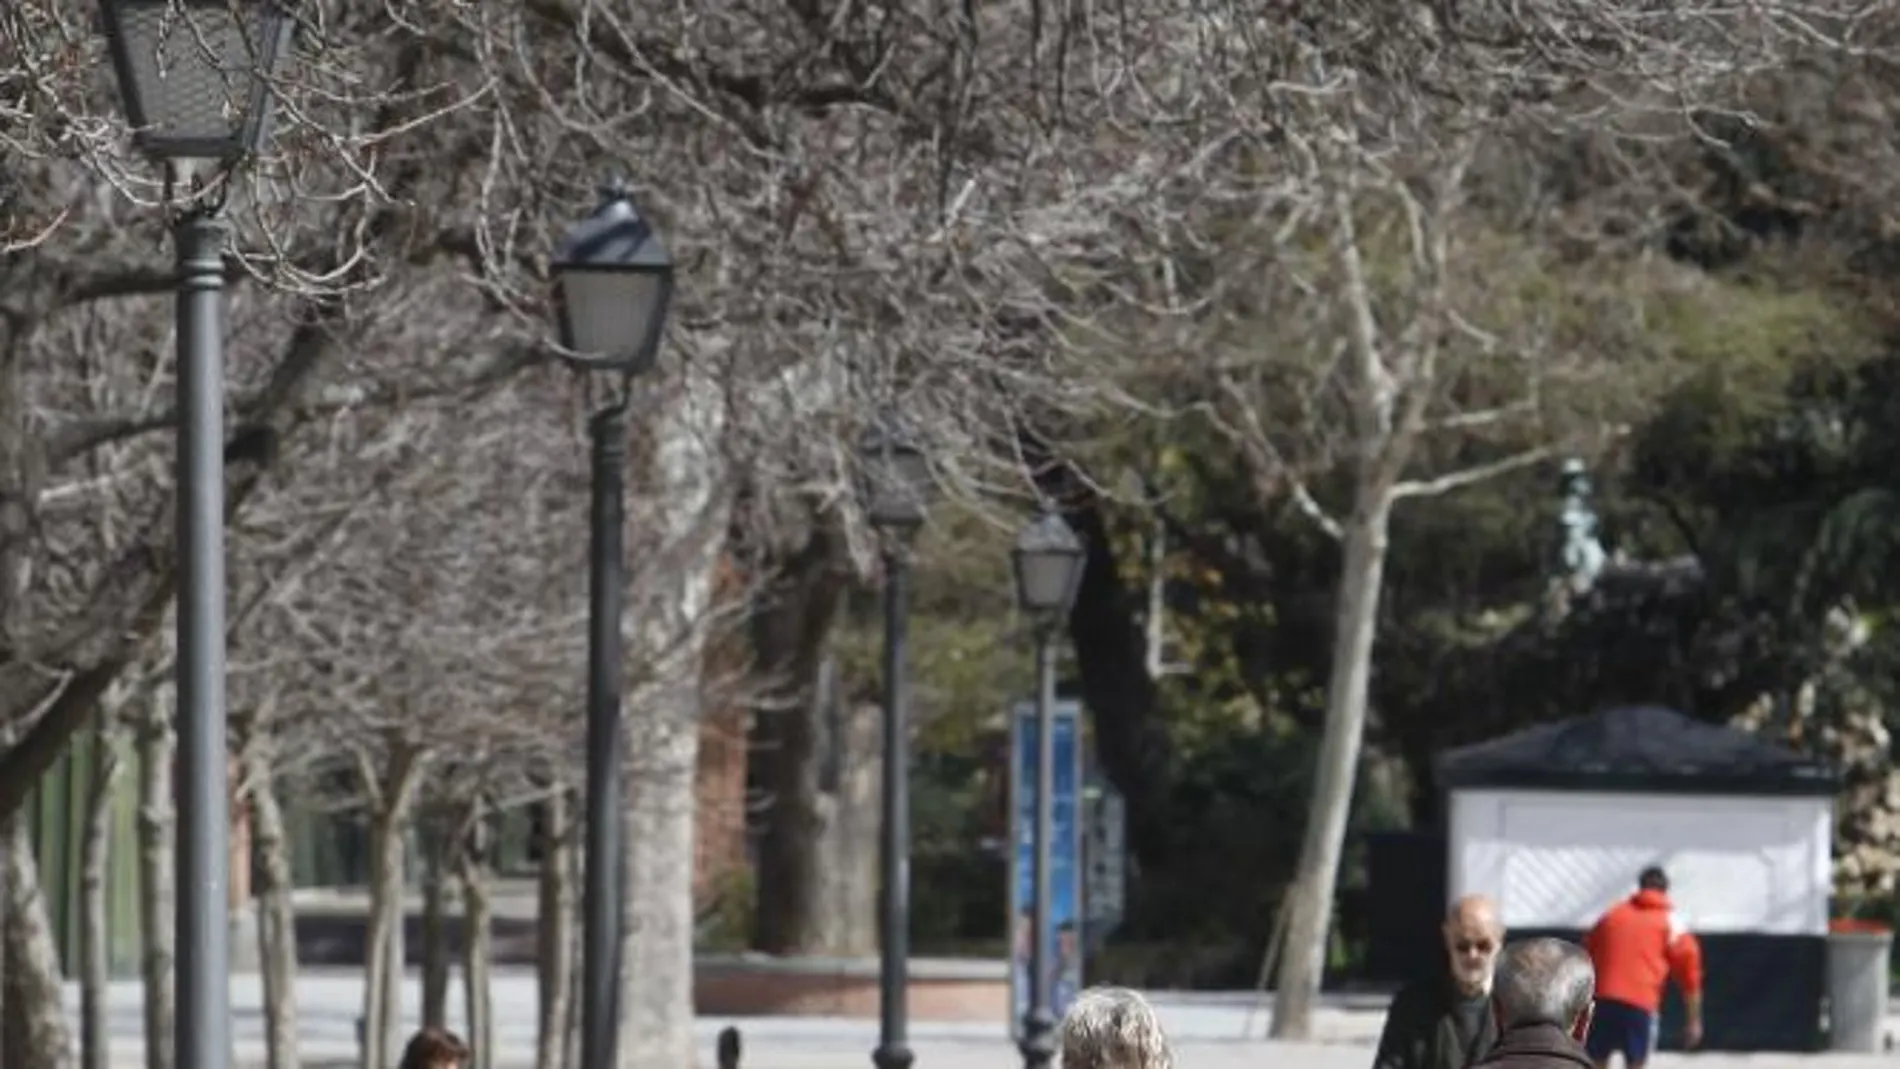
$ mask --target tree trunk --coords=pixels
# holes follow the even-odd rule
[[[486,824],[478,809],[470,834],[468,848],[458,852],[464,938],[463,969],[467,1038],[472,1050],[472,1057],[467,1069],[495,1069],[495,1034],[491,985],[493,951],[490,889],[488,885],[489,847]]]
[[[109,714],[103,705],[92,749],[93,757],[83,832],[80,875],[82,919],[80,933],[81,1069],[111,1069],[107,997],[110,979],[109,922],[106,892],[112,810],[111,801],[120,768]]]
[[[623,955],[619,1063],[622,1069],[690,1069],[694,1064],[693,955],[694,789],[698,734],[692,699],[697,680],[692,688],[676,687],[647,715],[635,734],[636,754],[626,810],[626,935]]]
[[[622,965],[619,1065],[624,1069],[690,1069],[695,1064],[693,982],[696,777],[706,639],[729,516],[730,484],[721,453],[724,395],[715,382],[694,379],[668,407],[653,440],[651,476],[645,486],[659,523],[642,525],[664,540],[655,556],[662,566],[647,565],[653,597],[635,610],[642,623],[640,651],[650,660],[650,681],[632,701],[628,720],[631,761],[626,812],[626,932]]]
[[[1172,741],[1161,713],[1157,681],[1147,672],[1147,632],[1135,613],[1142,599],[1125,583],[1102,502],[1088,498],[1063,513],[1087,548],[1084,569],[1068,619],[1068,631],[1075,653],[1079,685],[1103,771],[1126,800],[1128,846],[1144,866],[1162,867],[1168,864],[1167,851],[1180,836],[1170,817]],[[1072,473],[1061,463],[1050,463],[1039,483],[1055,499],[1072,498]],[[1025,443],[1031,456],[1048,454],[1039,443]]]
[[[1310,1039],[1313,1012],[1323,978],[1333,903],[1363,737],[1392,500],[1386,487],[1361,485],[1353,514],[1345,530],[1324,731],[1300,857],[1289,893],[1288,918],[1277,982],[1271,1035],[1283,1039]]]
[[[6,1049],[0,1049],[0,1064],[30,1066],[34,1069],[68,1069],[72,1064],[73,1040],[62,1004],[62,979],[57,946],[52,931],[31,842],[24,819],[17,812],[0,824],[0,850],[4,850],[4,933],[7,969],[3,981],[8,1018]]]
[[[10,911],[5,894],[10,864],[6,851],[4,840],[0,838],[0,1067],[9,1064],[9,1052],[19,1045],[15,1037],[23,1033],[23,1029],[15,1023],[14,1007],[8,996],[5,978],[9,975],[6,932],[9,924]],[[4,739],[6,732],[0,732],[0,739]]]
[[[826,929],[838,954],[869,955],[877,951],[878,846],[881,827],[881,804],[883,719],[881,703],[869,701],[854,701],[836,692],[837,665],[834,660],[828,666],[837,718],[833,727],[838,751],[831,774],[830,796],[835,801],[826,835],[818,844],[830,875],[826,890],[833,912]]]
[[[138,863],[141,889],[140,914],[142,941],[141,965],[146,1069],[172,1069],[174,1052],[175,974],[175,814],[173,798],[175,740],[172,719],[174,692],[169,683],[155,687],[139,729],[139,758]]]
[[[298,1069],[300,1058],[298,1042],[298,1011],[295,986],[298,963],[288,834],[267,752],[254,743],[245,748],[247,796],[252,817],[256,881],[254,888],[268,1069]]]
[[[875,880],[876,794],[851,790],[867,771],[876,779],[878,751],[874,735],[865,748],[859,710],[835,692],[835,664],[826,654],[843,591],[842,538],[830,522],[816,521],[807,545],[780,566],[778,579],[752,618],[751,635],[754,654],[764,677],[764,698],[754,721],[753,760],[768,796],[758,854],[758,893],[753,948],[774,955],[852,955],[873,953],[876,946]]]
[[[570,996],[567,1007],[568,1014],[563,1031],[561,1051],[562,1065],[571,1069],[579,1064],[581,1013],[582,999]],[[578,990],[582,980],[582,964],[580,954],[575,954],[570,966],[567,983],[570,993]],[[574,863],[569,872],[579,874],[579,850],[577,845],[574,849]]]
[[[538,834],[539,860],[536,969],[539,1004],[535,1069],[564,1069],[567,1064],[564,1048],[572,989],[574,934],[574,898],[571,842],[572,830],[567,792],[555,790],[542,804],[543,819]]]
[[[404,972],[403,941],[405,874],[405,827],[412,805],[420,753],[405,743],[394,741],[379,783],[372,789],[370,896],[366,952],[363,1012],[364,1069],[390,1069],[399,1045],[401,1025],[400,998]]]
[[[422,1025],[445,1029],[450,971],[450,955],[446,928],[447,922],[446,886],[449,876],[445,855],[449,847],[441,821],[433,814],[423,822],[423,911],[421,924],[422,950]]]

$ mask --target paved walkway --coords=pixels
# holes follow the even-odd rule
[[[1317,1042],[1296,1044],[1265,1041],[1268,1010],[1247,993],[1152,993],[1154,1001],[1177,1048],[1180,1069],[1366,1069],[1383,1016],[1377,1000],[1330,998],[1317,1014]],[[773,1017],[729,1019],[703,1018],[696,1025],[703,1066],[711,1066],[714,1037],[729,1024],[741,1028],[745,1069],[869,1069],[875,1022],[854,1019]],[[360,974],[309,971],[299,979],[300,1037],[306,1066],[352,1064],[356,1054],[355,1027],[362,991]],[[912,1029],[919,1069],[1007,1069],[1018,1061],[1001,1024],[918,1022]],[[532,975],[510,971],[494,979],[500,1069],[529,1066],[535,1038],[535,993]],[[1658,1069],[1861,1069],[1892,1062],[1890,1057],[1843,1055],[1711,1055],[1659,1055],[1651,1064]],[[114,983],[109,999],[114,1066],[136,1069],[142,1065],[141,987],[136,981]],[[261,1065],[263,1052],[260,984],[253,974],[233,977],[234,1037],[239,1067]],[[406,1022],[413,1027],[420,1001],[419,983],[412,975],[404,991]],[[451,1028],[460,1025],[459,989],[451,987]],[[76,991],[68,990],[69,1001],[76,1010]]]

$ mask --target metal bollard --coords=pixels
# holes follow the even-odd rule
[[[736,1027],[728,1026],[718,1034],[716,1042],[716,1062],[720,1069],[737,1069],[740,1063],[742,1043],[739,1031]]]

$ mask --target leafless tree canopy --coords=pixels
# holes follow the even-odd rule
[[[1526,220],[1596,241],[1648,227],[1627,192],[1668,182],[1668,144],[1693,143],[1722,115],[1745,121],[1749,88],[1792,63],[1869,64],[1891,38],[1891,17],[1849,2],[1653,3],[1648,0],[1298,3],[810,0],[668,4],[567,0],[353,3],[306,0],[269,151],[234,182],[229,351],[239,666],[288,683],[310,718],[339,703],[425,723],[477,703],[503,718],[576,679],[582,386],[559,372],[522,373],[548,356],[546,254],[607,174],[628,175],[675,252],[682,278],[663,374],[639,386],[645,423],[696,395],[721,399],[717,447],[763,503],[742,519],[769,524],[787,495],[829,506],[846,498],[852,432],[875,406],[898,400],[925,431],[946,483],[973,500],[1022,492],[1025,440],[1064,443],[1114,425],[1100,416],[1210,406],[1268,469],[1267,395],[1323,415],[1338,341],[1360,331],[1485,355],[1547,348],[1558,327],[1481,308],[1525,249],[1495,236]],[[89,5],[16,0],[0,16],[0,560],[6,575],[0,677],[6,719],[52,715],[65,693],[123,662],[163,613],[169,569],[170,268],[155,170],[132,156]],[[1429,392],[1420,416],[1537,402],[1496,375]],[[1376,301],[1366,317],[1340,303],[1348,265],[1325,254],[1344,223],[1356,226]],[[1564,186],[1566,152],[1589,161],[1587,186]]]

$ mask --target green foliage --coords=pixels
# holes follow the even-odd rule
[[[710,903],[699,904],[695,945],[703,951],[718,953],[739,953],[752,946],[753,908],[757,892],[753,873],[749,868],[740,867],[719,874],[710,890]]]
[[[1695,370],[1666,395],[1639,437],[1634,460],[1638,477],[1651,493],[1681,496],[1692,502],[1724,497],[1746,485],[1759,489],[1781,476],[1787,452],[1774,446],[1803,438],[1817,461],[1847,443],[1826,431],[1832,421],[1824,410],[1852,381],[1853,370],[1878,353],[1878,338],[1854,305],[1823,292],[1765,292],[1752,284],[1712,285],[1700,306],[1675,306],[1656,323],[1662,343],[1685,355]]]
[[[909,644],[914,722],[924,751],[967,752],[984,733],[995,729],[1012,702],[1032,692],[1033,666],[1026,643],[1007,640],[1022,627],[1017,619],[1008,554],[1013,532],[1000,531],[981,518],[945,504],[919,539],[911,572],[913,584]],[[853,591],[835,638],[842,680],[848,693],[872,701],[881,693],[883,644],[882,588],[872,583]]]
[[[1900,360],[1884,351],[1879,325],[1852,294],[1761,257],[1728,276],[1707,275],[1660,259],[1574,260],[1507,232],[1466,232],[1460,305],[1483,327],[1543,344],[1538,417],[1479,435],[1430,435],[1419,445],[1422,470],[1444,470],[1602,427],[1630,428],[1590,456],[1607,542],[1642,560],[1697,552],[1714,579],[1710,597],[1643,609],[1655,619],[1553,628],[1541,618],[1554,560],[1558,492],[1553,467],[1520,471],[1444,497],[1408,501],[1395,518],[1377,660],[1371,761],[1403,760],[1410,775],[1367,775],[1352,818],[1356,831],[1406,825],[1428,792],[1427,763],[1436,748],[1580,709],[1628,672],[1631,646],[1647,648],[1661,664],[1701,648],[1733,649],[1734,599],[1766,592],[1784,606],[1805,582],[1825,601],[1850,591],[1877,621],[1893,614],[1900,522]],[[1104,429],[1088,459],[1097,474],[1140,473],[1159,504],[1110,507],[1105,517],[1124,585],[1139,612],[1150,580],[1149,542],[1165,529],[1168,549],[1160,562],[1170,658],[1187,670],[1162,680],[1156,713],[1169,738],[1166,863],[1137,874],[1125,928],[1102,958],[1100,977],[1171,983],[1251,984],[1303,826],[1328,657],[1337,547],[1283,496],[1262,496],[1227,437],[1195,415]],[[912,637],[922,750],[916,778],[918,942],[967,946],[1001,936],[1005,861],[989,844],[1001,830],[1002,714],[1030,685],[1030,663],[1011,608],[1007,531],[947,512],[921,544]],[[1281,445],[1322,426],[1327,414],[1306,408],[1307,353],[1276,348],[1294,328],[1264,316],[1223,325],[1219,345],[1265,352],[1254,386]],[[1514,397],[1527,384],[1522,362],[1496,355],[1453,362],[1444,380],[1444,409],[1467,410]],[[844,641],[853,689],[875,695],[879,631],[875,590],[854,597]],[[1327,499],[1336,456],[1301,453],[1307,483]],[[1382,286],[1403,286],[1405,268],[1376,243],[1371,256]],[[1204,395],[1177,367],[1156,382],[1176,402]],[[1699,712],[1720,716],[1721,701],[1759,696],[1745,682]],[[1344,930],[1334,957],[1352,958],[1359,936]],[[1350,848],[1344,886],[1361,878],[1358,848]],[[1803,640],[1792,629],[1769,645],[1787,651]]]
[[[917,756],[912,775],[913,937],[921,952],[1000,935],[1006,914],[1004,862],[999,852],[982,845],[995,837],[1007,770],[997,742],[1010,707],[1033,692],[1033,665],[1028,642],[1010,640],[1021,633],[1007,556],[1014,535],[946,502],[917,542],[909,620],[910,673]],[[846,692],[861,700],[878,700],[882,685],[883,625],[881,588],[872,584],[853,591],[835,639]]]
[[[922,757],[913,772],[912,816],[914,837],[912,935],[920,951],[963,944],[972,940],[1002,937],[1007,911],[1006,862],[997,844],[998,820],[1006,773],[1001,753],[993,746],[966,753],[931,752]]]

